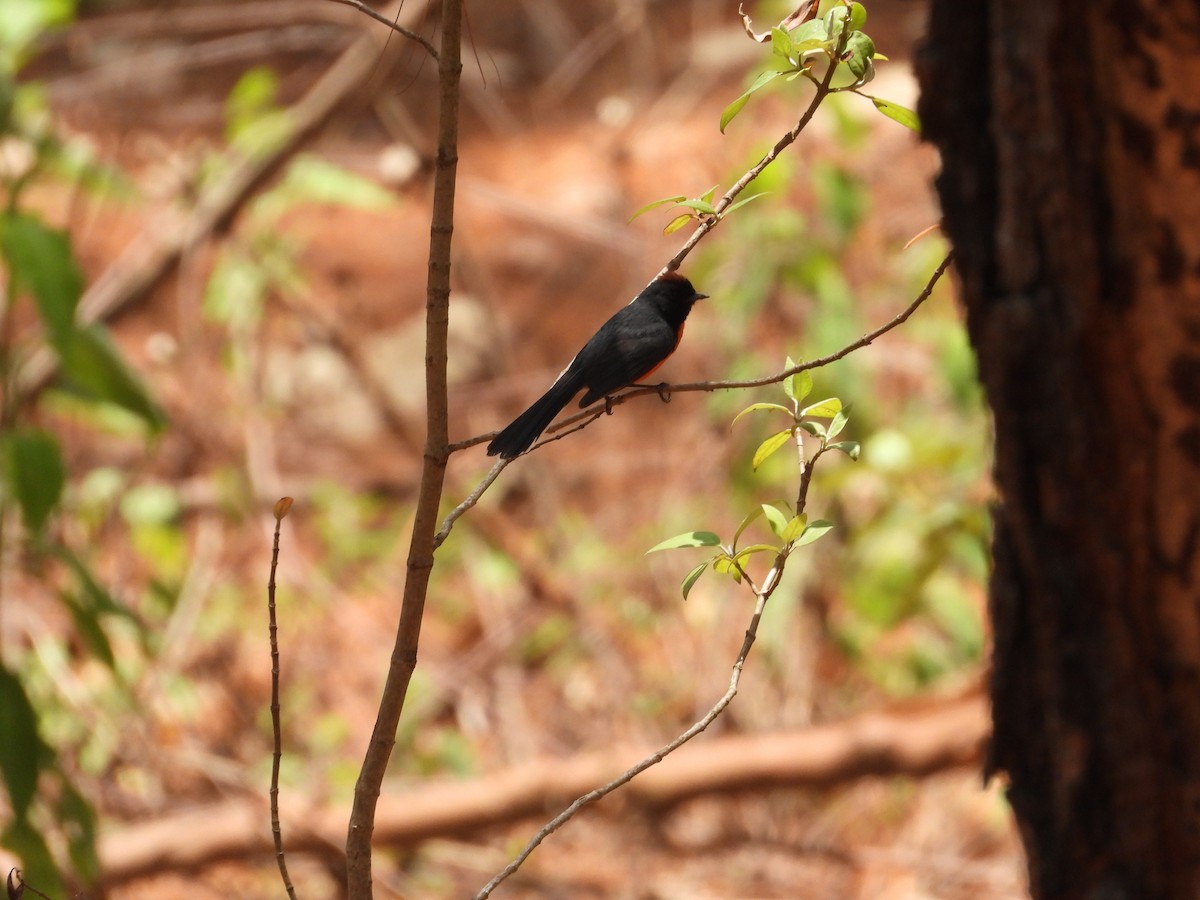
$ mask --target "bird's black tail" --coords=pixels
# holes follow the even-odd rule
[[[583,386],[565,373],[550,389],[497,435],[487,447],[487,456],[498,455],[505,459],[512,459],[527,450],[549,425],[555,417]]]

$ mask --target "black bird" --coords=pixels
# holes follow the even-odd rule
[[[579,405],[584,407],[650,375],[674,352],[682,336],[686,319],[695,302],[708,296],[695,290],[689,280],[676,273],[670,273],[653,281],[631,302],[612,316],[587,342],[546,393],[496,436],[487,447],[487,455],[510,459],[526,451],[549,425],[555,417],[580,390],[587,389]]]

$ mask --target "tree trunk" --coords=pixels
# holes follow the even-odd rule
[[[933,0],[929,38],[920,58],[924,134],[942,151],[941,195],[945,229],[954,246],[969,330],[995,420],[997,493],[991,602],[995,639],[991,690],[995,728],[988,771],[1004,773],[1029,860],[1030,884],[1034,897],[1200,898],[1200,5],[1194,1]]]

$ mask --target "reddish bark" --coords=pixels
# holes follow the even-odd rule
[[[938,181],[946,231],[955,246],[969,329],[995,421],[997,503],[991,603],[995,630],[991,771],[1005,773],[1028,856],[1034,897],[1200,897],[1200,88],[1200,8],[1191,0],[1131,3],[1029,0],[933,1],[930,34],[920,63],[926,136],[941,149],[944,170]]]

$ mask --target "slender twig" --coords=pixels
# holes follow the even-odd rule
[[[756,593],[756,604],[748,625],[742,645],[733,665],[730,681],[726,691],[704,716],[670,742],[611,781],[579,797],[538,831],[515,858],[475,895],[475,900],[489,897],[496,887],[521,867],[525,861],[548,836],[568,822],[585,806],[607,795],[633,780],[636,776],[655,765],[706,729],[728,706],[736,696],[745,662],[756,639],[757,632],[766,603],[778,585],[788,554],[786,547],[777,556],[761,588],[753,588],[753,582],[748,582]]]
[[[770,375],[754,379],[734,381],[708,381],[665,385],[635,386],[600,403],[562,419],[546,430],[555,437],[540,441],[535,448],[565,435],[558,434],[562,429],[579,430],[599,418],[604,412],[639,396],[686,392],[710,392],[721,390],[754,388],[780,383],[786,378],[799,372],[823,367],[840,360],[857,350],[867,347],[883,335],[904,323],[931,295],[934,289],[952,262],[952,254],[948,254],[933,272],[919,295],[901,312],[883,324],[833,353],[797,364]],[[490,440],[499,433],[494,431],[456,442],[451,447],[452,451],[462,450]]]
[[[780,153],[793,143],[815,115],[817,109],[832,91],[831,86],[833,78],[840,64],[840,57],[845,48],[848,32],[844,30],[823,77],[816,85],[816,92],[795,126],[778,140],[759,161],[738,179],[715,204],[713,213],[703,218],[684,244],[660,271],[659,276],[677,270],[692,250],[722,219],[722,215],[745,188],[751,183],[777,158]]]
[[[952,254],[948,254],[933,272],[919,295],[900,313],[880,326],[833,353],[786,368],[777,373],[756,379],[737,381],[714,381],[674,384],[666,388],[672,393],[740,389],[764,386],[781,382],[786,378],[802,371],[820,368],[840,360],[855,351],[870,345],[878,338],[907,321],[911,316],[931,295],[936,285],[952,262]],[[659,394],[661,389],[657,386],[635,388],[612,398],[611,405],[615,406],[629,398],[647,394]],[[569,423],[569,419],[559,423],[559,427]]]
[[[291,497],[283,497],[274,506],[275,525],[268,588],[269,636],[271,660],[271,703],[270,708],[274,741],[270,790],[270,803],[271,825],[278,868],[289,898],[296,900],[296,893],[288,873],[284,851],[278,801],[282,745],[280,705],[280,658],[277,635],[276,604],[276,573],[280,549],[281,524],[291,507],[293,502]]]
[[[430,41],[412,30],[381,14],[360,0],[331,0],[354,8],[399,34],[421,45],[434,60],[439,60],[439,52]]]
[[[433,545],[435,550],[444,543],[457,519],[474,506],[511,460],[507,459],[498,460],[472,492],[456,507],[447,515],[438,531],[433,538]]]
[[[756,602],[740,649],[733,665],[729,684],[725,692],[704,716],[670,742],[611,781],[579,797],[538,831],[515,858],[475,895],[475,900],[483,900],[491,895],[497,886],[518,870],[542,842],[576,815],[582,808],[627,784],[640,774],[658,763],[709,727],[723,712],[736,696],[745,663],[753,646],[766,604],[780,583],[792,545],[787,543],[779,551],[760,588],[740,564],[736,563],[744,581],[755,594]],[[813,469],[823,450],[818,450],[811,459],[805,460],[801,451],[801,475],[797,502],[798,510],[804,507]]]
[[[800,454],[800,480],[797,492],[797,497],[795,515],[802,515],[805,511],[808,491],[816,462],[826,451],[826,447],[822,446],[816,451],[811,459],[804,459],[802,448]],[[800,436],[802,429],[797,429],[797,442],[801,445],[803,440]]]
[[[735,558],[734,563],[744,582],[755,595],[756,603],[741,647],[734,662],[729,685],[726,691],[704,716],[670,742],[611,781],[579,797],[538,831],[515,858],[475,895],[475,900],[487,898],[497,886],[519,869],[534,851],[546,838],[576,815],[582,808],[627,784],[638,775],[656,764],[702,732],[727,708],[736,695],[744,665],[755,641],[759,624],[767,602],[779,584],[793,545],[790,541],[780,548],[760,587]],[[803,441],[797,433],[800,478],[797,491],[797,515],[803,512],[816,463],[826,450],[824,442],[810,458],[805,458]],[[905,319],[925,297],[921,296],[901,316]],[[950,260],[948,256],[939,269],[937,278]],[[793,367],[798,371],[803,367]]]
[[[458,155],[458,126],[463,0],[443,0],[439,60],[439,112],[426,292],[425,377],[426,409],[426,438],[396,635],[373,731],[356,784],[346,843],[348,900],[368,900],[372,897],[371,844],[378,799],[416,662],[424,608],[434,563],[435,539],[449,456],[447,361],[451,256]]]
[[[794,127],[778,140],[757,163],[744,173],[715,204],[713,214],[703,217],[688,239],[655,277],[677,270],[696,245],[721,221],[722,215],[734,201],[799,135],[810,122],[819,106],[832,91],[831,84],[839,64],[837,59],[831,59],[826,72],[816,86],[816,93]],[[722,389],[757,387],[779,382],[789,374],[829,364],[862,347],[905,321],[928,296],[950,262],[949,255],[931,277],[925,289],[907,309],[894,319],[834,354],[796,366],[777,375],[751,381],[733,382],[705,382],[666,386],[671,391],[710,391]],[[548,429],[550,435],[570,425],[578,425],[570,431],[580,430],[599,416],[593,408],[570,416]],[[663,385],[649,388],[635,388],[625,393],[606,399],[606,412],[630,398],[652,392],[662,394]],[[499,432],[490,432],[450,444],[450,452],[457,452],[494,438]],[[847,35],[843,35],[833,56],[841,57]],[[535,447],[559,439],[560,435],[540,441]]]

